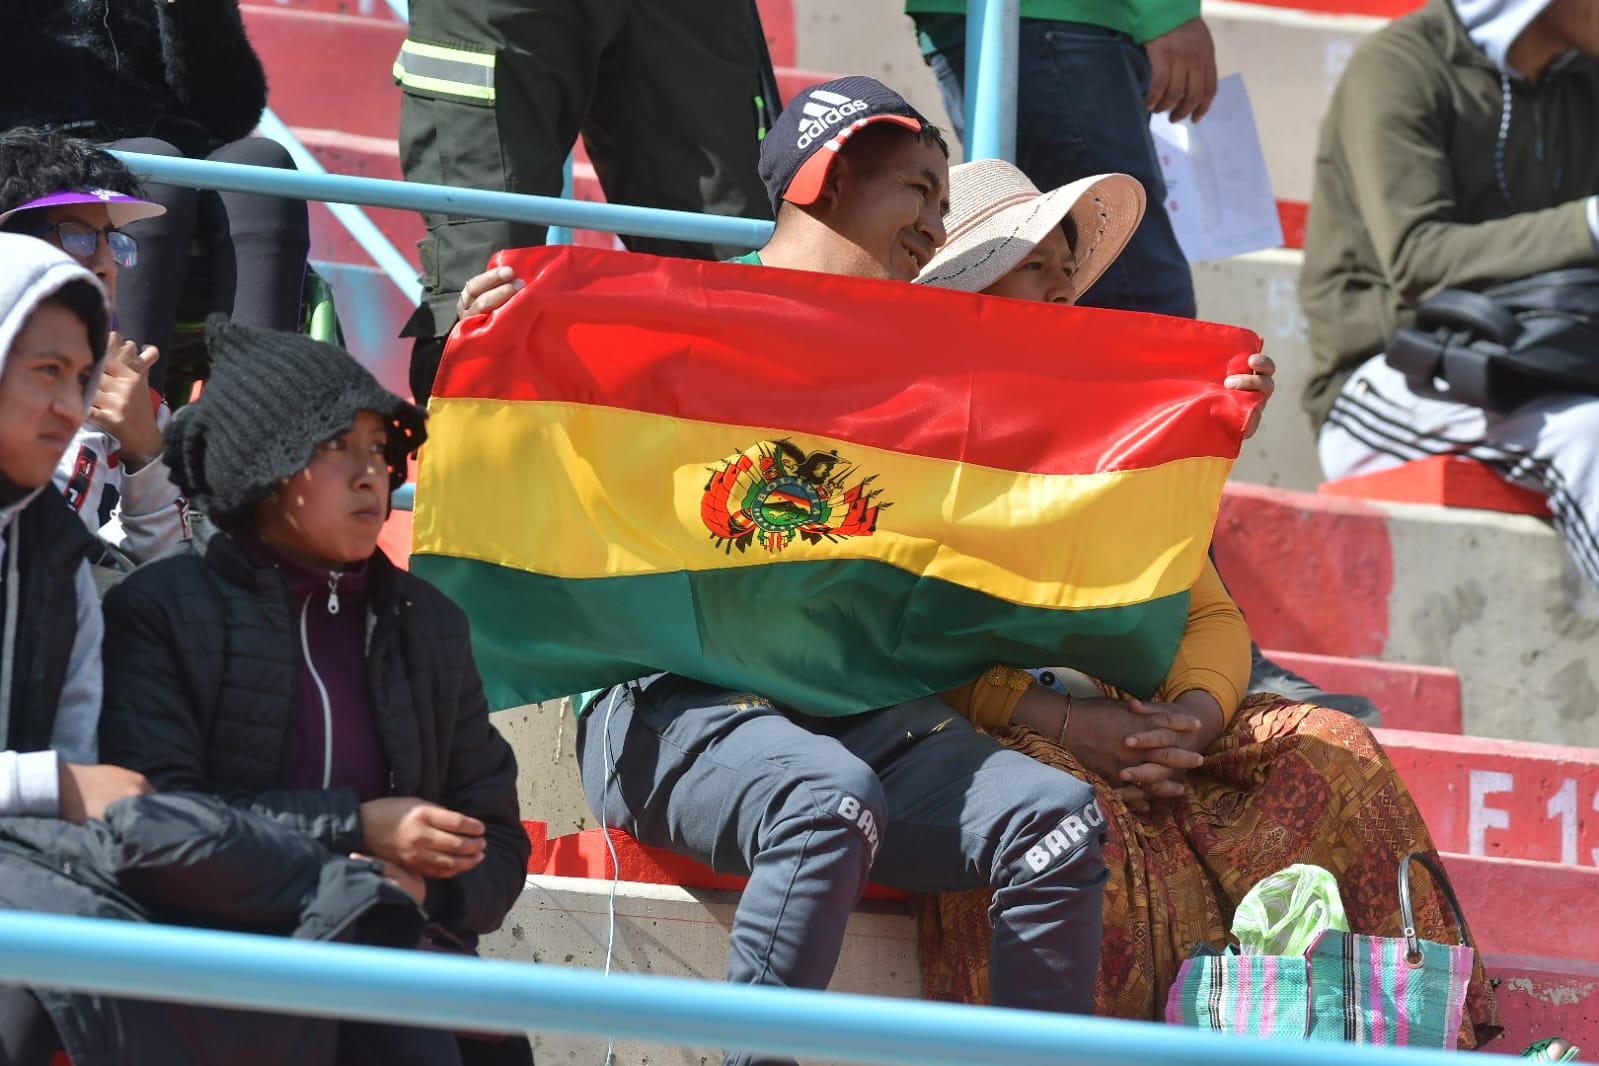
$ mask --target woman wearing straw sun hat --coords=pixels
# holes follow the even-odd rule
[[[1091,176],[1043,193],[1015,166],[1002,160],[984,159],[958,165],[949,169],[949,209],[944,218],[947,240],[914,281],[920,285],[1072,305],[1093,285],[1125,248],[1145,213],[1145,193],[1139,182],[1124,173]],[[1274,389],[1274,361],[1258,353],[1250,359],[1251,374],[1230,375],[1224,382],[1227,387],[1264,392],[1269,398]],[[1245,433],[1252,436],[1265,404],[1257,408]]]
[[[1124,174],[1097,174],[1042,194],[1018,168],[1002,160],[987,159],[951,167],[949,183],[950,208],[944,220],[948,236],[944,245],[916,279],[917,284],[1053,302],[1073,303],[1123,251],[1145,212],[1145,191],[1136,180]]]
[[[1351,929],[1374,935],[1397,935],[1401,928],[1394,871],[1404,853],[1433,848],[1427,828],[1368,729],[1345,714],[1275,695],[1246,696],[1251,666],[1250,631],[1210,563],[1190,592],[1189,624],[1156,704],[1133,700],[1069,670],[998,667],[945,697],[960,713],[1020,751],[1091,783],[1106,817],[1105,861],[1109,870],[1095,1013],[1123,1018],[1159,1019],[1176,970],[1197,941],[1222,945],[1233,908],[1258,878],[1299,861],[1325,866],[1338,876]],[[1126,174],[1099,175],[1042,193],[1011,163],[984,159],[950,169],[947,242],[916,279],[919,284],[1069,305],[1091,287],[1127,244],[1145,209],[1143,188]],[[987,1002],[988,893],[978,891],[927,897],[922,914],[924,980],[929,998]],[[1473,979],[1463,1043],[1470,1047],[1493,1031],[1497,1017],[1480,968]],[[1141,716],[1158,707],[1192,723],[1186,731],[1148,731]],[[1230,377],[1227,386],[1270,391],[1271,361],[1261,356],[1253,374]],[[1428,899],[1430,937],[1448,940],[1441,904]],[[1382,822],[1381,828],[1344,821],[1341,810],[1360,810]],[[1130,765],[1128,741],[1137,735],[1142,764]]]

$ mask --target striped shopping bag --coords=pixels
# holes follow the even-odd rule
[[[1245,956],[1232,953],[1194,957],[1183,964],[1167,998],[1166,1022],[1226,1032],[1284,1039],[1305,1039],[1454,1049],[1457,1041],[1474,954],[1463,915],[1447,878],[1432,857],[1419,853],[1405,857],[1399,869],[1399,897],[1405,932],[1402,938],[1371,937],[1333,931],[1324,933],[1305,956]],[[1465,943],[1453,947],[1421,939],[1415,932],[1410,893],[1410,868],[1416,862],[1427,868],[1452,907]]]

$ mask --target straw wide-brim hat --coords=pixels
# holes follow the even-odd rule
[[[1042,194],[1016,166],[1002,160],[987,159],[960,164],[949,171],[950,208],[945,218],[946,242],[916,279],[917,283],[972,292],[983,291],[1017,266],[1054,229],[1069,215],[1076,231],[1074,284],[1077,296],[1087,291],[1122,251],[1145,213],[1146,197],[1141,183],[1124,173],[1091,176]]]

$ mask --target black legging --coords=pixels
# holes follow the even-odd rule
[[[298,328],[306,259],[309,248],[308,210],[304,201],[257,195],[199,190],[151,183],[145,186],[145,197],[168,208],[166,215],[132,224],[126,230],[139,241],[138,265],[119,274],[116,319],[125,338],[168,350],[196,239],[209,260],[209,307],[249,325],[293,331]],[[223,145],[205,158],[216,161],[294,169],[287,151],[274,141],[253,137]],[[133,138],[116,141],[107,147],[153,155],[182,156],[172,144],[155,138]],[[151,372],[151,385],[161,392],[165,377],[164,359]]]
[[[61,1049],[60,1041],[50,1017],[34,994],[26,988],[4,985],[0,990],[0,1062],[12,1066],[49,1066],[55,1053]]]

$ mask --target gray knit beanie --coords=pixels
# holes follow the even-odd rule
[[[406,480],[406,457],[425,441],[425,412],[385,388],[344,349],[299,334],[249,327],[213,314],[206,323],[207,343],[214,367],[199,399],[179,410],[165,429],[163,457],[176,487],[213,520],[224,523],[241,518],[281,482],[306,468],[319,445],[351,429],[359,411],[371,411],[387,421],[388,443],[385,456],[390,472],[391,492]]]

